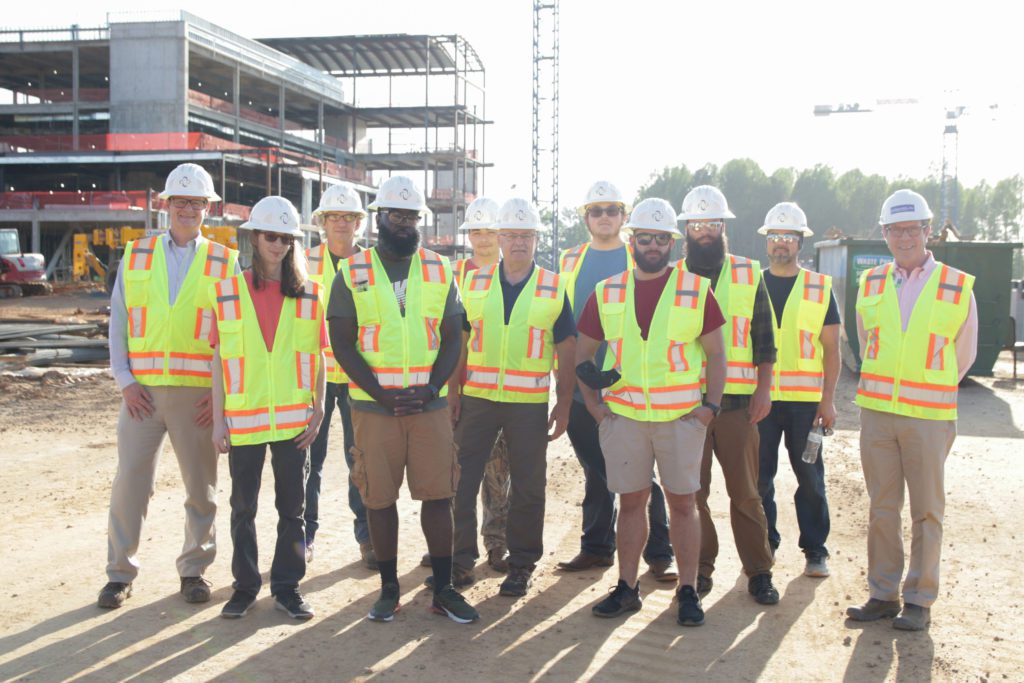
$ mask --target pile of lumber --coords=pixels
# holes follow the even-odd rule
[[[106,363],[109,359],[109,342],[105,335],[105,326],[98,323],[57,323],[44,321],[34,322],[21,321],[7,322],[0,321],[0,365],[19,366],[38,366]]]

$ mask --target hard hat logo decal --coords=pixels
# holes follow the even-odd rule
[[[525,210],[519,209],[516,214],[516,219],[521,222],[525,221],[527,216]]]
[[[607,192],[607,188],[603,185],[599,185],[595,190],[595,194],[599,196],[604,196]]]
[[[189,186],[191,182],[188,176],[182,176],[180,180],[180,185],[183,187],[187,187]]]
[[[702,211],[706,211],[708,207],[708,203],[707,200],[702,199],[699,203],[698,208]]]
[[[778,222],[783,223],[787,222],[787,217],[785,213],[780,213],[778,216]]]
[[[900,205],[895,205],[890,208],[890,213],[894,215],[896,214],[903,213],[914,212],[915,208],[914,204],[904,204]]]
[[[282,223],[286,224],[290,224],[290,217],[287,212],[285,212],[280,215],[280,219]]]
[[[663,212],[660,210],[655,210],[652,215],[654,222],[660,222],[663,220],[664,216]]]
[[[479,222],[483,220],[483,214],[482,210],[478,210],[474,213],[473,217],[475,221]]]
[[[410,196],[410,192],[407,188],[403,188],[400,192],[400,197],[404,200],[408,200]]]

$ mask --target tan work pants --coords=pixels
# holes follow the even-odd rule
[[[862,408],[860,443],[862,464],[870,505],[868,536],[868,582],[871,597],[888,601],[897,600],[904,569],[904,555],[901,514],[904,500],[904,486],[909,492],[911,521],[911,555],[902,593],[905,602],[924,607],[931,607],[938,595],[944,504],[944,463],[956,436],[956,421],[941,421],[913,418]]]
[[[176,563],[179,576],[200,576],[213,561],[216,553],[214,522],[216,509],[217,456],[212,443],[212,427],[200,428],[195,423],[196,403],[211,392],[206,387],[146,387],[154,399],[154,410],[151,416],[140,421],[131,419],[123,402],[118,421],[118,466],[112,487],[108,527],[108,555],[107,574],[110,581],[129,583],[136,577],[139,567],[137,555],[142,527],[155,486],[156,469],[166,436],[170,436],[171,443],[177,457],[186,495],[185,505],[186,519],[184,545]]]

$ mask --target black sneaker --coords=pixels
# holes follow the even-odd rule
[[[256,596],[240,590],[235,590],[230,600],[222,607],[221,617],[228,619],[237,619],[245,616],[256,600]]]
[[[180,592],[188,603],[203,603],[208,602],[211,598],[211,589],[212,583],[200,576],[192,577],[180,577]]]
[[[292,592],[279,595],[275,595],[275,609],[282,611],[292,618],[300,620],[308,620],[313,618],[314,614],[312,607],[308,603],[307,604],[297,590]]]
[[[529,568],[511,566],[507,576],[500,586],[498,595],[514,597],[518,597],[525,596],[529,588],[532,584],[532,572]]]
[[[400,599],[400,589],[398,583],[386,583],[382,588],[380,596],[373,606],[368,614],[370,620],[382,622],[389,622],[393,620],[395,613],[401,610]]]
[[[706,596],[713,589],[713,579],[709,576],[698,575],[697,580],[697,586],[696,591],[700,597]]]
[[[456,623],[466,624],[479,620],[479,614],[476,609],[471,606],[460,593],[456,592],[452,585],[448,585],[438,592],[434,594],[431,608],[433,612],[446,616]]]
[[[473,585],[476,581],[473,569],[465,569],[457,565],[453,565],[452,570],[451,585],[457,588],[463,588]],[[433,589],[435,581],[432,573],[424,580],[424,585]]]
[[[772,583],[772,577],[771,573],[765,572],[751,577],[748,582],[748,590],[757,603],[764,605],[773,605],[779,602],[780,597],[778,592]]]
[[[705,616],[702,607],[700,598],[693,586],[685,585],[678,590],[676,595],[678,606],[677,623],[684,626],[698,626],[703,625]]]
[[[132,584],[120,582],[108,582],[101,590],[98,596],[97,605],[102,608],[111,609],[121,607],[125,600],[131,596],[132,592]]]
[[[639,582],[631,589],[621,578],[608,596],[592,608],[592,612],[596,617],[611,618],[629,612],[641,610],[642,602],[639,593]]]

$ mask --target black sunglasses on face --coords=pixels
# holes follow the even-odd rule
[[[258,234],[262,236],[265,241],[269,243],[275,243],[279,240],[284,244],[294,244],[295,237],[291,235],[286,235],[278,233],[268,232],[259,232]]]
[[[635,234],[634,238],[637,244],[641,246],[649,246],[653,240],[659,246],[666,246],[672,241],[673,237],[671,234],[663,232],[655,234],[647,233]]]
[[[592,218],[598,218],[604,215],[614,218],[620,216],[622,212],[622,207],[618,206],[613,206],[609,207],[588,207],[587,212],[588,216]]]

